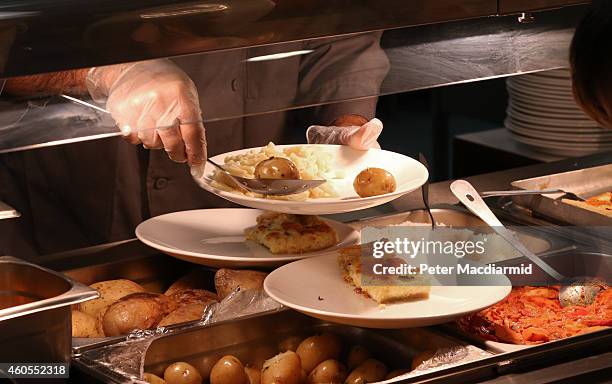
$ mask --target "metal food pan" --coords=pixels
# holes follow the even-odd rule
[[[604,253],[574,250],[572,251],[562,252],[541,256],[546,262],[566,277],[588,276],[601,278],[608,282],[612,281],[612,255]],[[463,335],[468,340],[484,344],[488,350],[499,352],[508,352],[535,347],[536,345],[520,345],[491,341],[482,339],[475,335],[467,333],[457,329],[456,331]],[[522,286],[529,285],[534,279],[539,282],[553,285],[557,283],[553,278],[549,276],[535,265],[533,267],[533,276],[529,279],[522,275],[508,275],[513,286]],[[510,266],[531,263],[527,258],[519,258],[498,263],[499,266]],[[612,330],[608,329],[599,332],[608,332]],[[553,341],[548,343],[555,343],[559,341]]]
[[[433,351],[438,349],[465,345],[465,343],[427,328],[419,328],[403,330],[374,330],[334,324],[308,317],[293,311],[283,311],[277,313],[208,327],[192,329],[182,333],[172,334],[155,340],[146,350],[143,361],[143,370],[162,376],[165,368],[174,362],[183,361],[191,363],[205,376],[216,361],[222,356],[233,355],[237,357],[245,364],[260,366],[267,359],[279,353],[279,344],[290,338],[298,337],[300,340],[318,333],[328,332],[341,337],[345,351],[352,345],[361,345],[370,350],[372,356],[386,364],[391,369],[410,368],[413,357],[426,350]]]
[[[98,297],[97,292],[54,271],[8,256],[0,257],[0,346],[0,362],[69,362],[71,353],[71,305]]]
[[[612,190],[612,163],[606,165],[531,178],[511,182],[512,186],[519,189],[540,189],[553,188],[575,193],[585,197],[590,197]],[[546,217],[565,223],[583,226],[612,226],[612,218],[598,213],[567,204],[560,200],[555,200],[563,194],[549,194],[547,195],[530,195],[514,196],[513,201],[534,211]]]
[[[214,270],[189,263],[164,255],[149,256],[133,258],[126,260],[111,260],[105,263],[64,271],[65,275],[75,280],[88,285],[101,281],[119,279],[126,279],[134,281],[144,287],[147,292],[162,293],[174,282],[181,277],[197,269],[202,269],[207,277],[204,282],[205,288],[214,291]],[[98,346],[107,345],[125,339],[125,336],[94,338],[72,338],[73,351],[76,352]]]
[[[443,207],[430,209],[436,223],[450,227],[471,229],[483,233],[493,233],[492,229],[482,220],[463,208],[448,205]],[[404,225],[409,226],[414,225],[419,226],[430,225],[430,219],[427,210],[421,209],[401,213],[364,219],[351,223],[352,226],[359,229],[369,226],[375,226]],[[569,244],[561,238],[550,236],[525,227],[517,227],[517,236],[531,251],[537,254],[547,253],[559,249],[566,248]]]

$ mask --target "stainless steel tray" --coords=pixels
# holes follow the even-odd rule
[[[259,314],[251,317],[204,326],[200,326],[162,336],[143,346],[140,360],[141,372],[150,372],[162,376],[165,368],[174,362],[185,361],[193,365],[205,376],[215,362],[222,356],[229,354],[236,356],[246,364],[257,366],[267,359],[278,353],[278,344],[284,339],[297,336],[303,338],[322,332],[328,332],[338,335],[342,340],[345,348],[352,345],[363,345],[371,351],[373,356],[386,364],[390,369],[409,368],[413,357],[426,350],[435,351],[442,348],[466,347],[470,352],[448,365],[420,373],[425,374],[441,369],[459,366],[480,359],[485,359],[493,355],[458,339],[443,334],[432,328],[414,328],[403,330],[375,330],[352,327],[324,322],[290,310]],[[109,364],[98,364],[99,351],[90,351],[77,358],[77,364],[103,381],[126,382],[130,377],[107,368]],[[121,359],[127,357],[122,350]],[[128,365],[135,368],[137,363]]]
[[[520,180],[512,182],[512,186],[519,189],[534,189],[557,188],[582,195],[588,197],[612,190],[612,164],[606,165]],[[555,200],[562,195],[552,194],[550,195],[526,195],[513,197],[513,201],[549,218],[565,223],[583,226],[612,226],[612,218],[595,212],[579,208],[565,203],[561,200]]]
[[[98,297],[97,292],[58,273],[10,256],[0,257],[0,346],[0,362],[67,362],[70,358],[71,317],[71,305]]]

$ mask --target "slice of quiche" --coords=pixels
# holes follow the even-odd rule
[[[345,248],[339,251],[338,262],[345,281],[356,287],[356,291],[363,294],[367,297],[372,298],[380,304],[398,303],[428,298],[429,297],[430,287],[427,276],[420,274],[407,276],[403,275],[385,276],[375,276],[372,272],[368,273],[374,263],[381,262],[387,266],[396,265],[404,261],[391,255],[378,260],[365,256],[363,259],[367,261],[373,261],[367,265],[362,265],[362,248],[368,244],[364,244]]]
[[[332,246],[338,243],[338,236],[334,229],[325,222],[316,216],[306,215],[298,215],[270,212],[265,212],[257,218],[257,226],[246,229],[246,239],[254,241],[266,247],[274,254],[297,254],[318,251]]]

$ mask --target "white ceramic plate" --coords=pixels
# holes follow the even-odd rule
[[[335,165],[344,173],[344,178],[330,181],[340,196],[332,198],[310,198],[304,201],[291,201],[252,197],[225,191],[215,188],[211,184],[214,167],[210,164],[206,164],[204,176],[195,181],[203,188],[221,197],[238,204],[249,207],[280,212],[299,214],[332,214],[359,210],[376,206],[389,202],[422,186],[428,180],[428,171],[420,162],[405,155],[378,149],[371,149],[364,151],[356,150],[346,146],[334,145],[313,145],[323,149],[331,154]],[[356,175],[364,169],[369,167],[377,167],[385,169],[394,175],[397,183],[397,188],[395,192],[377,196],[361,198],[354,192],[353,181]],[[245,149],[215,156],[211,159],[223,165],[225,157],[246,153],[252,149]],[[277,145],[278,149],[293,147],[292,145]]]
[[[429,298],[412,302],[379,306],[375,301],[355,292],[353,287],[344,281],[335,254],[328,255],[293,262],[271,272],[264,281],[264,288],[268,295],[284,305],[313,317],[333,322],[355,326],[375,328],[400,328],[425,326],[447,322],[466,314],[478,311],[496,303],[506,297],[511,291],[510,281],[505,277],[504,285],[492,286],[432,286]]]
[[[544,98],[557,101],[568,102],[575,102],[572,94],[570,91],[566,92],[560,92],[544,91],[540,89],[537,89],[512,82],[508,82],[508,88],[514,92],[518,92],[529,95],[533,97],[540,98]]]
[[[543,125],[555,127],[580,127],[599,128],[599,125],[595,122],[591,120],[567,119],[553,118],[539,117],[521,112],[509,106],[508,111],[514,118],[522,121],[536,125]]]
[[[564,133],[540,130],[526,129],[514,124],[510,121],[507,122],[507,127],[512,131],[525,136],[534,138],[548,140],[548,139],[570,143],[593,143],[612,144],[612,135],[606,135],[596,134],[578,133],[574,134],[570,133]]]
[[[523,128],[538,131],[560,132],[567,133],[583,133],[596,134],[605,133],[602,128],[596,127],[583,127],[551,126],[539,124],[532,124],[521,120],[515,116],[511,114],[509,114],[506,119],[506,122],[510,122],[514,125]],[[510,125],[506,124],[507,128]]]
[[[562,100],[545,98],[538,95],[525,94],[525,93],[508,88],[510,99],[532,104],[533,105],[546,107],[551,108],[579,108],[574,100]]]
[[[508,103],[508,108],[516,111],[520,113],[528,114],[540,117],[551,118],[560,118],[576,120],[591,120],[583,113],[577,109],[572,110],[563,108],[544,108],[523,103],[511,99]]]
[[[245,241],[244,230],[256,224],[256,218],[264,211],[242,208],[228,208],[224,209],[207,209],[176,212],[155,217],[145,221],[136,228],[136,235],[142,242],[171,256],[191,262],[213,267],[259,267],[266,268],[275,267],[293,261],[309,257],[324,255],[350,245],[359,244],[360,236],[358,232],[348,225],[336,221],[324,219],[337,233],[340,241],[337,245],[320,251],[308,253],[283,255],[270,253],[268,249],[251,241]]]

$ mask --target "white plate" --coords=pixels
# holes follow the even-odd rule
[[[540,139],[547,139],[567,142],[570,143],[593,143],[612,144],[612,136],[608,135],[579,133],[574,134],[570,133],[564,133],[539,130],[526,129],[516,125],[511,122],[507,122],[506,126],[512,131],[525,136]]]
[[[580,127],[599,128],[599,125],[595,122],[591,120],[587,120],[567,119],[539,117],[521,112],[509,107],[507,112],[512,115],[515,119],[519,120],[536,125],[543,125],[555,127],[572,127],[570,128]]]
[[[507,87],[514,92],[518,92],[529,95],[533,97],[539,98],[543,98],[557,101],[567,102],[567,103],[575,101],[571,92],[559,92],[545,91],[540,89],[536,89],[532,87],[523,86],[523,85],[512,82],[508,82]]]
[[[270,253],[268,249],[251,241],[245,241],[244,230],[256,224],[256,218],[264,211],[242,208],[227,208],[225,209],[208,209],[184,211],[167,214],[148,219],[136,227],[136,236],[144,243],[167,254],[186,261],[213,267],[275,267],[293,261],[309,257],[324,255],[349,245],[358,244],[360,239],[359,233],[348,225],[336,221],[324,219],[337,233],[339,238],[339,243],[332,247],[316,252],[286,255]]]
[[[571,107],[557,107],[537,105],[518,99],[510,99],[508,102],[508,106],[522,112],[529,113],[546,117],[566,117],[576,119],[589,119],[577,106]]]
[[[526,94],[520,91],[515,90],[508,87],[508,92],[511,99],[533,104],[533,105],[546,107],[553,108],[579,108],[574,100],[561,100],[542,97],[540,95],[536,95]]]
[[[466,314],[475,312],[490,306],[505,298],[511,291],[510,281],[504,276],[504,285],[492,286],[432,286],[429,298],[412,302],[379,306],[375,301],[355,292],[353,287],[344,280],[337,262],[337,255],[332,254],[298,261],[286,265],[270,273],[264,281],[264,289],[270,297],[284,305],[313,317],[333,322],[355,326],[375,328],[400,328],[425,326],[447,322]]]
[[[506,122],[510,122],[514,125],[522,128],[539,131],[559,132],[568,133],[584,133],[597,134],[602,133],[602,128],[598,127],[578,127],[550,126],[539,124],[533,124],[525,122],[519,119],[515,115],[509,114],[506,119]],[[508,127],[508,124],[505,125]]]
[[[420,162],[405,155],[378,149],[371,149],[364,151],[356,150],[346,146],[334,145],[309,145],[322,148],[332,155],[333,163],[345,174],[344,179],[330,180],[340,196],[332,198],[310,198],[304,201],[294,201],[280,200],[252,197],[217,189],[211,185],[211,179],[214,169],[212,165],[206,164],[204,176],[195,181],[203,188],[225,199],[244,206],[260,209],[297,214],[332,214],[359,210],[380,205],[398,198],[421,187],[428,180],[428,171]],[[397,183],[397,188],[395,192],[372,197],[360,198],[353,189],[353,181],[356,175],[364,169],[370,167],[377,167],[385,169],[394,175]],[[223,164],[226,156],[231,156],[245,153],[253,149],[244,149],[212,157],[214,161]],[[278,150],[291,147],[295,145],[277,145]]]

